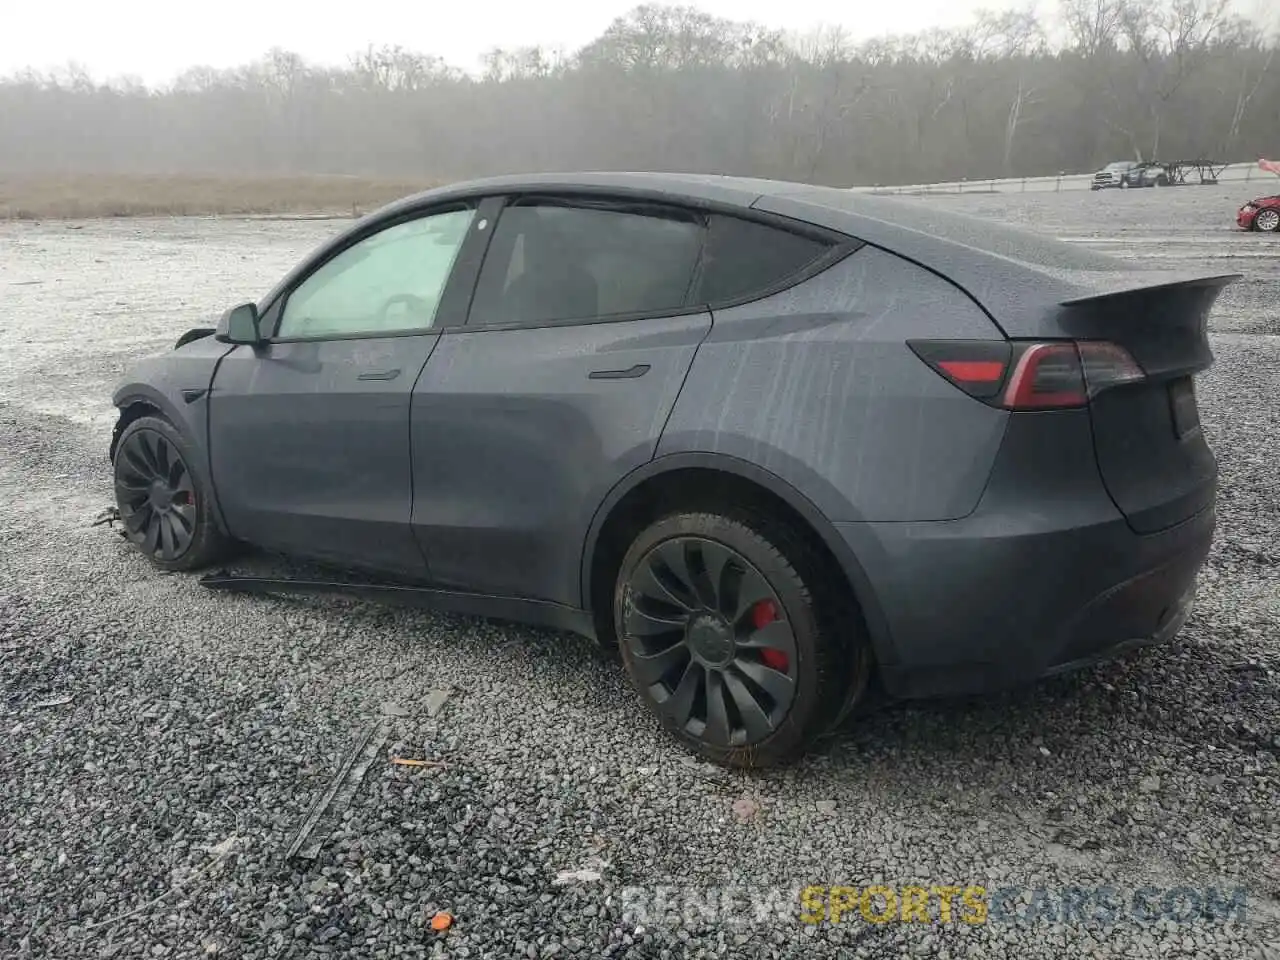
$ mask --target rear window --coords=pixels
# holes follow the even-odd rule
[[[713,303],[744,299],[761,292],[803,269],[827,252],[829,245],[821,241],[752,221],[721,215],[712,215],[709,220],[707,237],[694,302]]]

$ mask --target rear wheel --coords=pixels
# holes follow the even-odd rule
[[[674,514],[654,522],[637,537],[621,562],[614,594],[614,620],[623,662],[641,697],[658,716],[664,728],[700,757],[732,767],[768,767],[798,758],[810,744],[856,705],[857,695],[865,686],[865,668],[855,671],[819,606],[818,566],[801,540],[764,518],[695,512]],[[856,692],[849,687],[855,676],[860,678]],[[866,661],[858,642],[858,665]]]
[[[126,426],[118,442],[113,465],[116,502],[127,538],[157,567],[179,572],[204,566],[224,556],[230,543],[217,527],[211,512],[211,499],[200,480],[191,469],[192,455],[189,445],[176,428],[166,420],[156,417],[142,417]]]
[[[1274,208],[1264,208],[1256,213],[1254,220],[1254,229],[1261,232],[1275,232],[1280,229],[1280,209]]]

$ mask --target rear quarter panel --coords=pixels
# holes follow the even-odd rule
[[[1009,415],[968,397],[931,370],[904,344],[908,338],[1001,339],[1000,330],[966,294],[933,272],[869,245],[799,286],[759,301],[715,312],[713,329],[698,351],[658,447],[657,456],[706,451],[747,460],[780,477],[808,499],[831,521],[922,521],[960,518],[973,511],[986,483]]]

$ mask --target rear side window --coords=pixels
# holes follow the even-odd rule
[[[699,303],[715,303],[743,299],[761,292],[800,271],[829,250],[828,243],[759,223],[723,215],[712,215],[709,221],[707,241],[694,300]]]
[[[687,302],[704,236],[703,218],[695,213],[646,205],[625,205],[547,201],[514,205],[501,213],[478,282],[468,323],[476,324],[532,323],[583,320],[622,314],[660,313],[680,308]]]

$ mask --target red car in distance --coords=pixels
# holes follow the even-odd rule
[[[1251,200],[1240,207],[1237,213],[1237,224],[1242,229],[1263,232],[1277,232],[1280,228],[1280,195],[1273,195]]]

